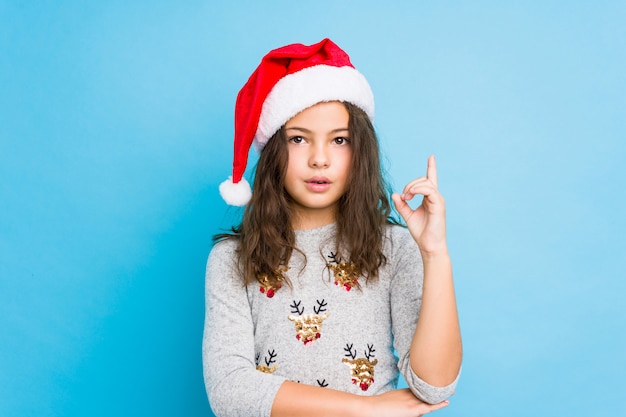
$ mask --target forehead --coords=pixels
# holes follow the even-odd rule
[[[336,101],[319,103],[302,111],[286,122],[285,129],[296,128],[305,128],[309,130],[313,128],[317,130],[325,130],[348,129],[349,113],[344,104]]]

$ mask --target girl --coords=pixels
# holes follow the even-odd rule
[[[380,167],[378,143],[373,127],[373,96],[366,80],[352,65],[347,54],[327,38],[316,45],[288,45],[268,53],[238,95],[235,112],[235,157],[232,177],[220,186],[221,195],[231,205],[246,205],[242,223],[229,234],[218,235],[207,264],[206,305],[203,353],[205,383],[211,406],[217,416],[344,416],[419,416],[444,407],[455,388],[461,364],[462,352],[450,260],[446,246],[444,201],[437,188],[435,157],[429,157],[426,175],[408,183],[401,194],[392,194],[392,201],[408,227],[397,226],[390,218],[391,209]],[[253,143],[260,153],[252,192],[243,178],[248,151]],[[414,210],[406,203],[418,194],[424,196],[421,206]],[[399,371],[411,389],[396,390]]]

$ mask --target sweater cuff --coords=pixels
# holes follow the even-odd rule
[[[461,373],[461,368],[459,371],[454,381],[447,386],[441,387],[434,386],[426,382],[422,379],[409,367],[409,375],[404,376],[410,389],[416,397],[425,402],[431,404],[437,404],[449,398],[453,395]]]

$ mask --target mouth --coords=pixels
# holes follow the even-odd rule
[[[308,190],[314,193],[323,193],[329,190],[332,184],[329,179],[325,177],[316,176],[306,180],[305,183]]]
[[[324,177],[313,177],[305,181],[308,184],[317,184],[321,185],[326,184],[330,184],[330,180]]]

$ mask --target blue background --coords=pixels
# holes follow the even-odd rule
[[[465,346],[464,373],[451,406],[438,415],[488,416],[625,415],[626,321],[624,268],[626,160],[626,5],[625,1],[566,1],[376,2],[208,1],[1,1],[0,7],[0,414],[4,416],[211,416],[202,381],[200,349],[203,319],[203,273],[213,234],[235,222],[240,213],[221,202],[216,187],[230,172],[234,96],[267,50],[292,42],[315,43],[327,35],[346,49],[371,83],[377,100],[376,124],[385,153],[385,163],[397,189],[414,177],[424,175],[427,155],[437,154],[441,189],[448,202],[449,232]]]

